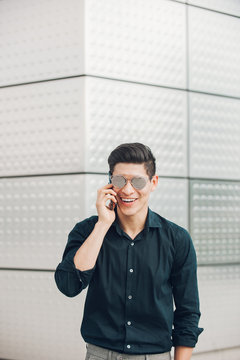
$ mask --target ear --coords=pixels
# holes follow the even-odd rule
[[[156,175],[154,175],[151,180],[151,191],[154,191],[156,188],[158,184],[158,176]]]

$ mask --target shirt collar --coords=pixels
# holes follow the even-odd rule
[[[149,231],[149,228],[160,228],[162,227],[161,220],[160,216],[154,212],[149,208],[148,207],[148,212],[146,221],[144,229],[145,231]],[[114,210],[115,211],[116,217],[112,225],[116,228],[117,233],[120,235],[122,235],[122,231],[123,231],[120,226],[118,220],[116,206]]]
[[[149,229],[150,228],[161,228],[162,226],[161,219],[158,214],[154,212],[149,208],[148,209],[148,213],[146,222],[145,227],[145,228]]]

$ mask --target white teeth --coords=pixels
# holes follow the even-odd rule
[[[127,202],[132,202],[136,200],[134,199],[123,199],[122,197],[122,201]]]

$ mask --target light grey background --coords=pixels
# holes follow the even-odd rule
[[[96,190],[107,182],[107,157],[113,148],[123,142],[141,141],[151,147],[157,159],[158,188],[152,195],[150,205],[152,209],[189,230],[197,250],[200,300],[202,315],[199,325],[205,329],[200,336],[193,357],[199,360],[240,360],[239,326],[240,278],[240,54],[240,8],[238,0],[222,1],[121,0],[0,0],[0,270],[1,286],[0,309],[0,358],[19,360],[84,359],[85,346],[79,332],[86,290],[74,298],[68,298],[59,292],[54,281],[54,271],[61,259],[68,234],[77,222],[95,213]]]

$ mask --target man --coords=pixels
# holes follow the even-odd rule
[[[121,144],[108,157],[110,183],[98,190],[96,205],[98,216],[93,216],[76,224],[69,236],[62,260],[55,271],[55,281],[60,291],[70,297],[76,296],[89,285],[85,305],[81,333],[87,345],[86,359],[160,359],[170,359],[171,346],[175,347],[174,360],[189,360],[198,338],[203,329],[197,327],[200,316],[196,269],[196,255],[190,235],[185,229],[151,211],[148,206],[150,193],[157,187],[158,177],[155,173],[155,159],[149,147],[139,143]],[[173,305],[174,298],[175,312]]]

